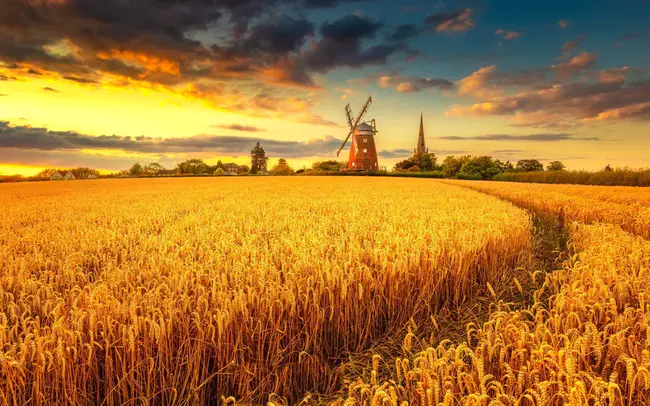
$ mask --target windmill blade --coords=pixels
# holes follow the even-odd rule
[[[363,117],[366,113],[368,111],[369,107],[372,102],[372,97],[369,97],[368,99],[362,108],[362,109],[356,118],[352,126],[351,125],[350,131],[345,139],[345,140],[342,145],[337,151],[337,155],[338,157],[340,153],[345,146],[348,140],[353,133],[356,128],[361,121]],[[347,109],[346,107],[346,111],[347,113]]]
[[[366,113],[368,111],[369,107],[372,102],[372,97],[369,97],[368,99],[362,108],[354,123],[354,129],[360,123],[363,117]]]
[[[353,129],[353,125],[352,110],[350,104],[348,103],[345,109],[347,119],[349,127],[352,129]]]
[[[354,129],[353,131],[353,126],[347,135],[341,146],[337,151],[337,156],[339,156],[343,148],[344,148],[350,137],[353,133]]]

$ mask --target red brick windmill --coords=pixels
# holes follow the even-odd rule
[[[352,118],[352,111],[349,103],[346,107],[346,117],[350,130],[342,145],[337,152],[338,156],[352,135],[352,144],[350,150],[347,170],[358,171],[375,171],[379,170],[377,152],[375,144],[376,125],[374,119],[368,123],[362,120],[372,102],[372,98],[370,96],[355,119]]]

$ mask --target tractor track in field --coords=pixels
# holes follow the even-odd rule
[[[477,288],[473,295],[458,306],[452,308],[446,307],[431,316],[431,322],[418,326],[412,324],[393,331],[378,341],[363,353],[346,355],[347,360],[337,368],[337,374],[342,377],[336,388],[329,393],[306,393],[300,405],[335,404],[342,404],[341,399],[345,398],[347,387],[354,377],[362,376],[365,381],[369,380],[373,356],[380,353],[383,358],[378,371],[385,376],[391,376],[396,358],[404,358],[403,341],[408,333],[412,333],[416,336],[411,354],[431,346],[435,346],[443,340],[449,340],[455,343],[467,342],[466,326],[470,324],[479,326],[488,321],[493,310],[504,310],[513,311],[525,309],[532,305],[534,301],[533,293],[544,283],[545,275],[561,268],[568,255],[568,232],[563,219],[555,216],[541,216],[522,208],[531,215],[532,223],[531,229],[532,241],[529,256],[530,262],[518,268],[506,271],[501,278],[492,285],[486,284]],[[516,286],[514,282],[515,277],[521,285],[521,292]],[[281,400],[274,405],[282,404]]]

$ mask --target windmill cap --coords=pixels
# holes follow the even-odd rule
[[[373,127],[365,122],[363,122],[357,126],[357,130],[362,131],[373,131]]]

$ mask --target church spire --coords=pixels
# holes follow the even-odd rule
[[[423,114],[421,114],[421,118],[419,132],[417,147],[416,152],[417,155],[421,155],[428,152],[427,151],[425,144],[424,130],[423,123]]]

